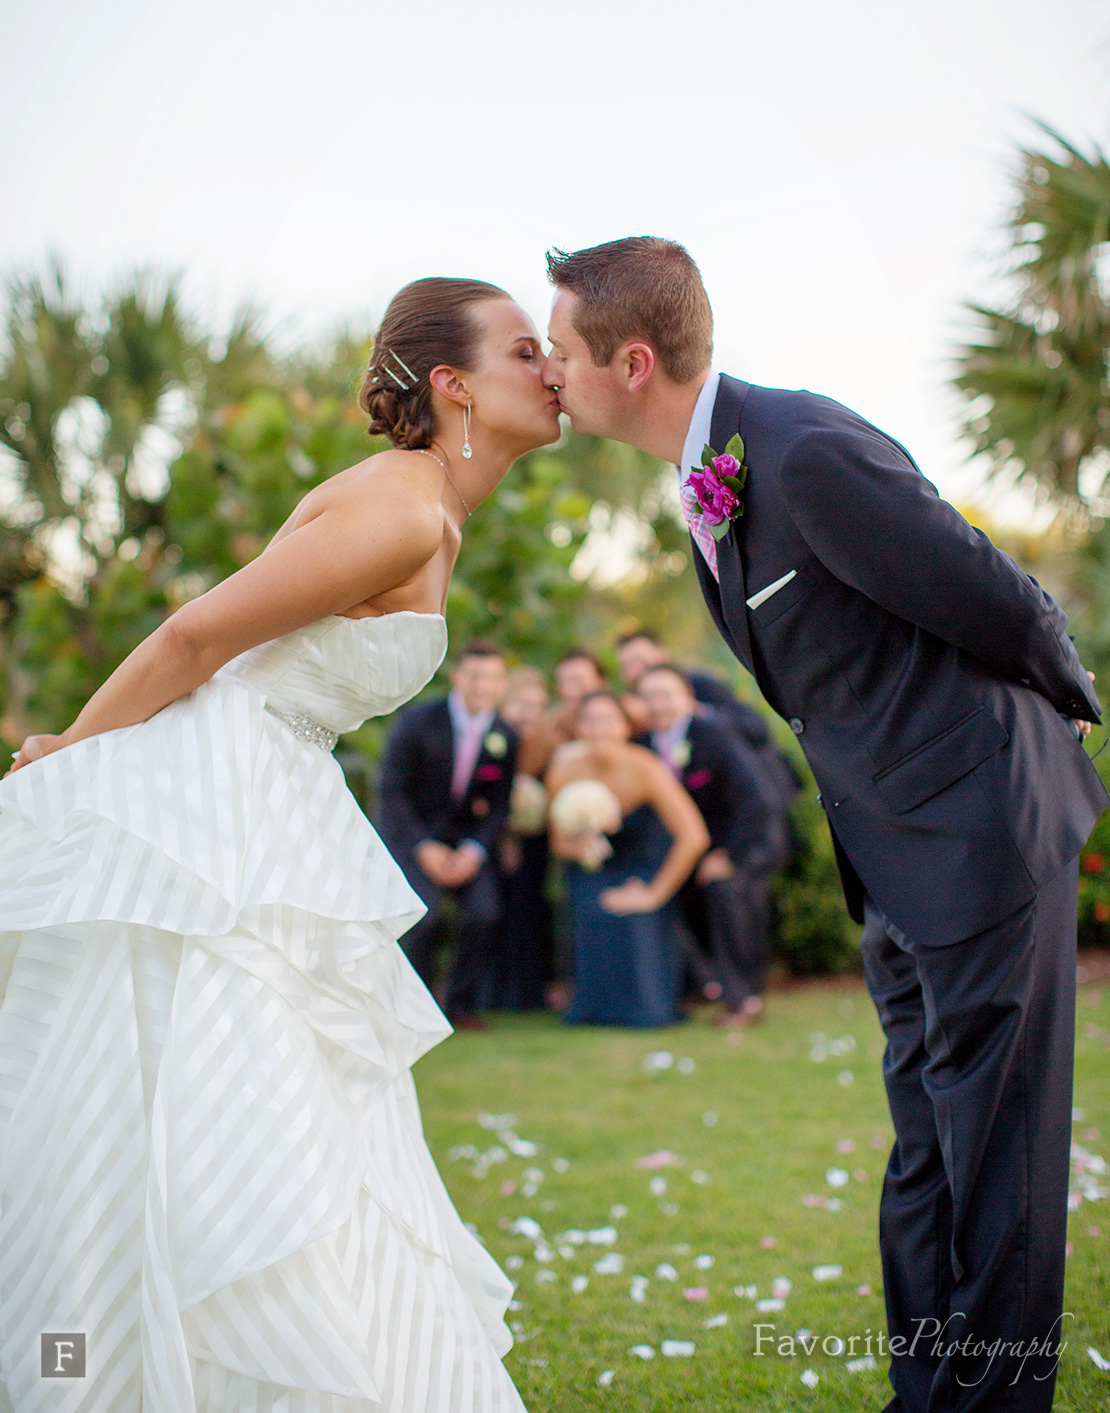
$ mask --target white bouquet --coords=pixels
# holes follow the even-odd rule
[[[533,836],[542,833],[545,828],[548,804],[547,792],[541,782],[531,775],[517,773],[514,778],[510,801],[509,826],[512,831],[521,836]]]
[[[566,837],[582,840],[583,849],[578,861],[586,868],[596,870],[613,851],[605,835],[618,831],[622,822],[620,802],[609,786],[596,779],[579,779],[568,783],[556,793],[550,804],[549,817],[553,825]]]

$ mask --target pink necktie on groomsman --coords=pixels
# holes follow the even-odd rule
[[[682,510],[695,543],[702,554],[715,580],[719,581],[717,558],[717,544],[702,514],[688,512],[683,498]]]
[[[454,801],[459,802],[466,794],[480,752],[483,732],[481,719],[476,717],[468,717],[462,737],[456,744],[451,794]]]

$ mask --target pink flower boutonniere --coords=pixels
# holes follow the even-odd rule
[[[707,445],[703,448],[701,469],[693,468],[680,492],[686,516],[700,515],[714,538],[719,541],[728,533],[730,525],[742,515],[745,508],[742,500],[749,468],[744,463],[744,442],[737,433],[730,440],[723,454],[717,454]]]

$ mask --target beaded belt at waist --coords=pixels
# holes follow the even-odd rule
[[[334,750],[338,740],[338,734],[310,717],[300,713],[284,712],[266,702],[265,710],[287,725],[299,739],[330,752]]]

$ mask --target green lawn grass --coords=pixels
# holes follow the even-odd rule
[[[882,1409],[890,1395],[884,1358],[875,1370],[848,1372],[847,1358],[867,1353],[866,1336],[885,1330],[876,1233],[879,1188],[892,1133],[880,1079],[881,1033],[863,987],[844,983],[773,994],[763,1023],[737,1037],[698,1020],[661,1032],[568,1028],[552,1018],[501,1017],[492,1032],[457,1034],[421,1061],[416,1074],[428,1139],[457,1207],[517,1282],[516,1345],[506,1362],[532,1413],[619,1408],[624,1413],[750,1409],[768,1413]],[[1091,1345],[1110,1358],[1110,1200],[1095,1200],[1072,1214],[1067,1307],[1076,1317],[1067,1331],[1055,1407],[1061,1413],[1094,1413],[1110,1406],[1110,1375],[1100,1372],[1085,1351]],[[1075,1139],[1095,1154],[1110,1149],[1110,987],[1085,986],[1078,1007]],[[803,1329],[856,1342],[846,1354],[780,1355],[772,1344],[755,1356],[755,1322],[774,1326],[774,1338]],[[513,1155],[478,1121],[481,1113],[513,1116],[512,1133],[539,1146],[535,1155]],[[780,1276],[793,1283],[783,1310],[759,1312],[746,1287],[762,1300]],[[535,1242],[510,1229],[523,1216],[541,1225],[552,1258],[538,1261]],[[619,1234],[613,1246],[556,1239],[610,1226]],[[668,1149],[681,1163],[644,1171],[635,1160]],[[625,1257],[621,1274],[597,1274],[592,1265],[611,1251]],[[661,1357],[663,1340],[694,1341],[693,1357]],[[677,1063],[647,1074],[644,1058],[667,1050]],[[819,1282],[811,1273],[821,1265],[840,1265],[842,1276]],[[630,1296],[635,1276],[650,1278],[641,1303]],[[504,1156],[488,1165],[465,1154],[499,1149]],[[812,1059],[812,1047],[837,1040],[827,1059]],[[830,1167],[850,1174],[845,1186],[828,1185]],[[807,1196],[841,1201],[839,1210],[804,1203]],[[655,1275],[661,1262],[677,1268],[677,1281]],[[628,1351],[649,1344],[656,1356],[646,1362]],[[574,1276],[589,1277],[585,1291],[572,1290]],[[813,1389],[801,1381],[806,1369],[819,1376]],[[651,1178],[665,1178],[666,1192],[651,1191]],[[705,1299],[687,1299],[684,1290],[706,1289]],[[708,1329],[704,1322],[722,1314],[728,1322]]]

